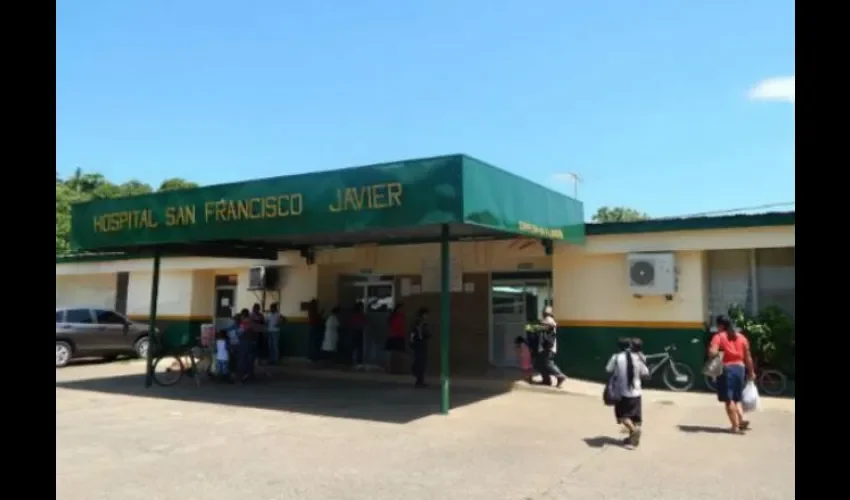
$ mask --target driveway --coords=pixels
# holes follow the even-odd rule
[[[176,387],[143,389],[142,366],[135,363],[76,365],[57,371],[57,489],[61,500],[282,499],[410,499],[618,499],[649,500],[717,498],[794,499],[794,411],[769,408],[752,416],[754,429],[745,437],[726,434],[723,412],[709,395],[650,399],[644,410],[647,421],[642,446],[632,452],[615,444],[621,438],[610,411],[595,397],[516,391],[458,389],[452,392],[454,409],[449,417],[437,415],[439,398],[436,389],[413,390],[405,386],[366,380],[342,381],[283,374],[252,386],[182,385]]]

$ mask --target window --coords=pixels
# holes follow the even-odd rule
[[[795,313],[795,248],[768,248],[755,250],[755,279],[757,291],[755,299],[757,308],[762,309],[769,306],[777,306],[793,317]]]
[[[64,321],[64,310],[60,311],[56,311],[56,323],[60,323]]]
[[[66,323],[88,324],[93,323],[93,320],[90,309],[72,309],[67,311],[66,316]]]
[[[97,319],[97,323],[102,324],[109,324],[122,325],[126,323],[125,319],[120,315],[112,311],[104,310],[96,310],[95,313]]]
[[[709,311],[712,316],[725,313],[732,304],[741,304],[749,314],[755,313],[769,306],[778,306],[793,318],[795,311],[795,247],[769,248],[750,250],[721,250],[708,252],[709,295]]]
[[[720,314],[726,314],[731,305],[736,304],[744,306],[749,312],[752,308],[751,269],[750,250],[730,250],[708,251],[709,282],[709,298],[708,305],[711,316],[716,316]]]

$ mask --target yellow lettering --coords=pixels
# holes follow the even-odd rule
[[[196,210],[194,205],[183,205],[185,206],[169,207],[166,208],[166,226],[187,226],[196,224]]]
[[[401,183],[393,182],[395,183],[388,183],[387,188],[389,200],[389,207],[398,206],[402,206],[401,199],[403,192]]]
[[[362,198],[358,200],[358,197],[356,188],[345,188],[345,193],[343,210],[350,210],[357,211],[362,209]]]
[[[280,195],[277,200],[277,212],[279,217],[285,217],[290,215],[290,195]]]
[[[402,202],[403,188],[401,183],[394,182],[354,187],[337,188],[335,201],[328,206],[330,212],[336,213],[343,211],[360,211],[365,209],[376,210],[401,206]]]
[[[299,192],[294,194],[290,195],[290,211],[292,215],[301,215],[303,211],[303,196]]]
[[[559,228],[546,228],[538,226],[534,224],[522,221],[518,221],[518,227],[519,231],[532,234],[538,236],[549,239],[563,239],[563,230]]]
[[[215,203],[210,201],[204,202],[204,208],[205,222],[209,222],[211,217],[213,217],[215,212]]]
[[[264,216],[268,218],[272,218],[278,216],[277,203],[277,198],[273,197],[266,197],[264,200]]]
[[[329,211],[334,213],[342,211],[344,206],[343,201],[343,189],[337,189],[335,203],[334,205],[333,203],[329,205]]]
[[[95,232],[114,232],[127,230],[157,228],[158,224],[150,209],[138,210],[114,212],[96,216],[93,217],[93,228]]]
[[[227,204],[224,200],[216,202],[216,206],[215,217],[216,222],[221,221],[225,221],[229,220],[227,217]]]
[[[387,184],[376,184],[371,187],[372,201],[372,208],[379,209],[388,208],[389,205],[386,202],[387,193],[388,191]]]

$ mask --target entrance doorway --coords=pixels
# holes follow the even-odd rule
[[[490,361],[492,365],[501,368],[514,368],[519,366],[514,343],[517,336],[524,336],[526,323],[538,320],[545,305],[553,305],[551,273],[529,273],[525,275],[518,273],[504,275],[494,274],[491,281],[491,338]]]
[[[384,365],[384,346],[388,333],[388,324],[389,316],[395,306],[395,288],[392,276],[348,276],[339,278],[340,288],[339,292],[340,306],[344,311],[349,312],[355,303],[363,303],[366,320],[366,329],[363,342],[364,364],[379,366]]]
[[[219,331],[229,326],[233,317],[236,313],[236,292],[238,281],[237,275],[221,275],[215,277],[214,309],[214,322],[216,331]]]

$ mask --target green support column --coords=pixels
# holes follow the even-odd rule
[[[440,253],[441,283],[440,302],[441,306],[440,339],[441,381],[441,414],[448,415],[450,406],[450,374],[449,361],[451,304],[450,289],[450,276],[449,225],[443,224],[441,228]]]
[[[153,260],[153,271],[151,293],[149,323],[149,341],[146,359],[146,368],[145,387],[150,388],[153,384],[154,371],[153,362],[154,349],[158,347],[162,339],[156,334],[156,329],[157,307],[159,287],[161,256],[161,251],[155,250]]]

